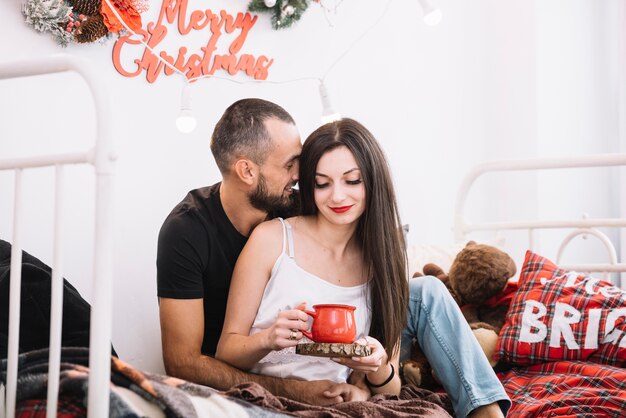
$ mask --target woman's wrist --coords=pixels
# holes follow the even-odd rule
[[[258,342],[259,348],[262,350],[266,350],[270,351],[272,350],[271,341],[269,330],[270,329],[264,329],[259,332],[253,335],[251,340],[253,341],[256,339]]]
[[[394,379],[395,373],[395,369],[392,363],[385,363],[390,367],[379,367],[377,371],[365,374],[365,381],[368,386],[374,388],[378,388],[386,385]]]

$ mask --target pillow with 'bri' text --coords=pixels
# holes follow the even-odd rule
[[[626,291],[608,282],[597,279],[585,274],[561,270],[554,263],[528,250],[520,273],[519,286],[509,309],[506,322],[500,333],[496,353],[498,359],[516,365],[522,366],[561,360],[580,360],[626,367]]]

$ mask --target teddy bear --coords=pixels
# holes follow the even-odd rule
[[[517,285],[510,280],[516,273],[516,267],[512,257],[495,247],[470,241],[456,256],[447,275],[437,264],[426,264],[423,268],[423,274],[417,271],[413,277],[428,275],[437,277],[445,284],[453,298],[461,308],[463,314],[493,368],[497,366],[494,357],[498,335],[503,326],[510,303],[510,296]],[[404,381],[423,388],[432,389],[437,387],[438,381],[418,343],[414,342],[410,360],[403,363],[402,374]]]

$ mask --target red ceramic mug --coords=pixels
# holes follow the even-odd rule
[[[319,304],[313,306],[314,311],[302,310],[312,317],[313,321],[311,331],[302,331],[307,338],[319,343],[345,343],[349,344],[354,342],[356,338],[356,325],[354,316],[355,306],[336,304]]]

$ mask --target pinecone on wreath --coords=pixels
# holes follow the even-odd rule
[[[74,37],[78,43],[88,43],[93,42],[98,39],[108,34],[108,29],[104,23],[104,17],[100,14],[96,14],[96,15],[88,17],[76,30]]]
[[[25,22],[40,32],[50,32],[61,46],[66,46],[72,41],[80,43],[89,43],[106,36],[111,33],[121,33],[126,25],[136,31],[142,28],[141,13],[149,9],[149,0],[110,0],[113,6],[103,0],[26,0],[22,7],[22,13],[25,18]],[[118,12],[122,17],[117,17]],[[124,19],[124,25],[120,20]],[[112,8],[117,9],[115,13]]]
[[[102,6],[102,0],[70,0],[70,4],[72,5],[72,9],[75,15],[78,14],[82,14],[86,16],[90,16],[94,15],[99,14]]]

